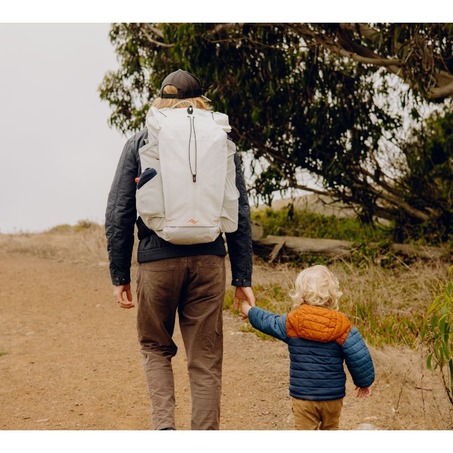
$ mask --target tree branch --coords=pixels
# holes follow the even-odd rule
[[[423,221],[427,221],[431,218],[428,214],[420,210],[414,208],[400,198],[391,193],[387,192],[384,188],[379,189],[370,185],[366,185],[365,189],[370,191],[372,193],[379,199],[384,200],[389,203],[403,210],[409,214],[413,217]],[[363,189],[364,183],[355,184],[357,189]]]
[[[162,39],[164,38],[164,36],[162,32],[156,28],[151,26],[152,25],[147,25],[146,28],[144,27],[141,28],[141,31],[150,42],[160,47],[170,48],[175,46],[174,45],[174,44],[165,43],[158,41],[151,37],[147,30],[148,29]]]

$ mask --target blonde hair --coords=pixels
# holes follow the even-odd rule
[[[339,282],[335,275],[325,266],[321,265],[315,265],[304,270],[297,275],[295,283],[295,290],[289,294],[295,305],[302,304],[306,304],[338,310],[338,301],[342,294],[339,287]]]
[[[210,111],[213,110],[211,106],[208,99],[203,97],[188,98],[184,99],[170,98],[163,98],[159,97],[154,100],[152,105],[158,109],[169,108],[186,108],[192,105],[196,108],[202,109]],[[163,90],[164,93],[171,94],[177,94],[178,92],[177,88],[172,85],[166,85]]]

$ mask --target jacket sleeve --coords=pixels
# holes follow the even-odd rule
[[[134,238],[134,227],[137,215],[136,210],[135,194],[136,190],[135,178],[139,173],[139,164],[137,156],[138,150],[138,140],[136,135],[127,141],[121,154],[108,197],[105,220],[105,229],[110,266],[110,274],[113,285],[124,285],[130,283],[131,279],[130,275],[130,271]]]
[[[238,229],[232,233],[226,233],[226,237],[231,264],[232,278],[232,285],[237,286],[250,287],[252,276],[252,253],[253,255],[250,213],[250,209],[244,177],[241,166],[241,161],[237,153],[234,155],[236,168],[236,183],[239,193]],[[234,145],[232,141],[229,146]]]
[[[342,348],[345,358],[345,362],[355,385],[359,387],[369,387],[374,381],[375,377],[374,366],[370,353],[366,344],[356,327],[353,327],[342,346]]]
[[[252,307],[248,313],[248,318],[252,326],[258,330],[264,333],[286,342],[287,337],[286,332],[286,319],[287,315],[277,315],[265,310],[258,307]]]

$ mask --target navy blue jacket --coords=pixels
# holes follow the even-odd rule
[[[287,343],[290,357],[290,379],[289,392],[292,397],[305,400],[331,400],[343,398],[346,393],[346,376],[343,365],[345,361],[355,385],[359,387],[369,387],[374,381],[374,368],[372,358],[364,341],[357,329],[351,325],[345,316],[338,312],[319,307],[310,307],[328,315],[322,318],[318,316],[313,318],[306,310],[307,306],[303,306],[287,315],[277,315],[257,307],[252,307],[248,313],[248,317],[252,326],[263,332]],[[301,337],[317,338],[321,339],[330,337],[335,327],[332,323],[336,323],[338,328],[338,322],[343,322],[344,326],[336,340],[323,342]],[[310,322],[311,316],[311,336],[305,325]],[[299,316],[297,322],[292,321]]]
[[[137,254],[137,259],[139,263],[177,257],[200,255],[212,255],[225,256],[227,252],[223,237],[219,236],[214,242],[204,244],[184,245],[178,245],[172,244],[162,239],[149,229],[137,215],[136,206],[136,187],[135,178],[139,176],[141,172],[139,149],[148,142],[148,130],[144,129],[130,138],[126,143],[120,158],[108,197],[105,220],[105,228],[110,265],[110,272],[112,283],[117,286],[128,284],[131,280],[130,271],[134,240],[134,229],[137,224],[139,242]],[[249,202],[239,156],[235,153],[236,173],[236,185],[239,191],[239,208],[238,229],[233,233],[227,233],[226,237],[232,272],[232,285],[247,287],[251,286],[252,266],[252,246],[250,212]]]

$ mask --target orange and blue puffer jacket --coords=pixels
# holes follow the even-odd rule
[[[343,363],[347,366],[355,385],[359,387],[369,387],[374,381],[375,376],[373,362],[368,348],[358,330],[354,327],[345,315],[335,310],[303,304],[295,310],[285,315],[277,315],[257,307],[252,307],[248,313],[248,317],[252,326],[263,332],[287,343],[290,357],[290,379],[289,392],[292,397],[305,400],[332,400],[342,398],[346,395],[346,376]]]

